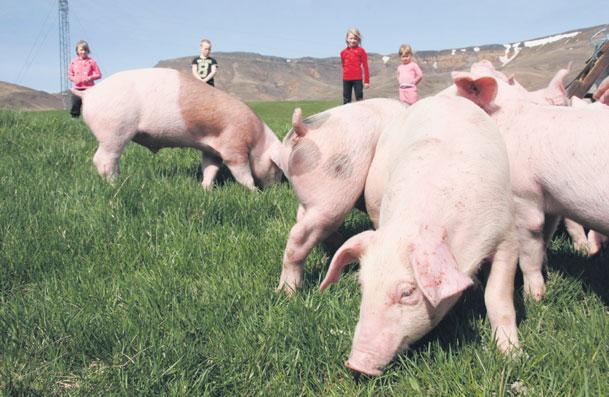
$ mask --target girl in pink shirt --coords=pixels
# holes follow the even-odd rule
[[[101,79],[101,72],[95,60],[89,56],[90,49],[88,43],[82,39],[76,45],[76,52],[77,56],[71,62],[68,71],[68,77],[74,84],[72,90],[82,91],[94,86],[94,80]],[[72,94],[72,105],[70,110],[71,116],[75,118],[80,117],[82,101],[80,97]]]
[[[423,74],[419,66],[412,60],[413,56],[411,45],[404,44],[400,46],[399,52],[401,63],[397,69],[397,79],[399,83],[399,95],[400,101],[404,102],[410,105],[416,102],[418,98],[417,91],[417,84],[421,81]]]

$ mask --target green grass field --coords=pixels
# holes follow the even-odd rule
[[[516,295],[520,335],[525,353],[518,361],[503,357],[495,350],[485,313],[482,287],[472,288],[434,331],[391,363],[382,377],[355,380],[343,364],[348,354],[358,313],[360,297],[353,266],[337,286],[322,294],[317,289],[334,250],[319,245],[307,260],[305,288],[290,299],[274,292],[279,276],[283,249],[297,209],[296,198],[286,183],[255,194],[236,184],[224,169],[219,186],[208,192],[200,188],[200,153],[189,149],[166,149],[155,155],[135,144],[130,144],[121,159],[121,177],[113,187],[98,177],[91,160],[97,144],[85,125],[62,112],[24,113],[0,110],[0,390],[6,395],[129,395],[227,395],[291,396],[295,395],[554,396],[609,396],[609,270],[607,255],[588,260],[574,253],[563,233],[556,236],[549,254],[548,295],[540,304],[523,299],[520,275]],[[281,138],[288,131],[294,106],[299,105],[307,116],[336,104],[327,102],[249,104]],[[371,226],[366,215],[354,210],[340,231],[346,238]]]

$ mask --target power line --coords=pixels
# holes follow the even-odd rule
[[[34,54],[36,54],[40,48],[44,44],[52,26],[51,24],[45,31],[47,22],[48,22],[53,9],[53,7],[51,6],[42,24],[35,40],[28,54],[25,59],[23,64],[15,80],[17,83],[21,83],[21,80],[25,75],[32,63],[35,57]]]

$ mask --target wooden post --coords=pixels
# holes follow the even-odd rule
[[[590,88],[602,73],[609,68],[609,40],[604,43],[604,44],[599,51],[596,59],[590,59],[584,68],[575,79],[575,80],[571,82],[567,88],[567,95],[569,98],[573,96],[581,98],[587,93]]]

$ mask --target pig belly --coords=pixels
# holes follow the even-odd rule
[[[163,148],[180,148],[184,147],[198,149],[206,155],[212,157],[218,161],[222,161],[222,157],[219,151],[208,144],[201,142],[201,139],[197,140],[191,138],[190,133],[180,137],[176,137],[158,136],[144,132],[138,132],[132,140],[136,143],[149,149],[151,152],[156,153]]]
[[[145,132],[137,132],[132,141],[141,145],[156,153],[162,148],[183,147],[188,147],[197,148],[197,143],[185,136],[160,136]]]

